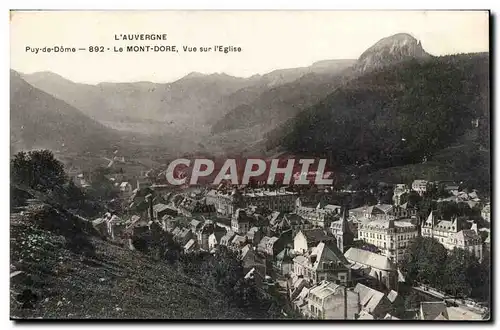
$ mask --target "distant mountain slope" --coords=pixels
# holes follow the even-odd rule
[[[488,149],[489,143],[488,135],[480,132],[485,130],[483,124],[489,122],[489,55],[485,53],[428,58],[424,60],[412,60],[379,69],[358,77],[347,82],[319,103],[290,120],[267,136],[267,148],[272,149],[280,146],[287,151],[295,153],[307,152],[313,155],[329,156],[335,165],[348,165],[369,163],[381,168],[421,162],[426,157],[431,157],[433,153],[454,143],[470,129],[474,128],[472,120],[479,119],[478,133],[474,141]]]
[[[209,110],[221,97],[232,93],[251,84],[252,80],[234,77],[224,74],[216,74],[206,75],[198,73],[192,73],[172,83],[164,84],[145,82],[123,83],[102,83],[94,85],[75,83],[49,71],[23,75],[24,79],[34,86],[65,101],[98,121],[121,121],[146,119],[159,121],[178,122],[183,125],[195,126],[211,117]]]
[[[302,110],[314,104],[330,93],[341,80],[342,75],[356,61],[352,60],[332,60],[315,63],[311,67],[294,69],[295,76],[287,81],[283,79],[279,80],[282,84],[275,86],[276,76],[279,76],[280,72],[272,73],[263,77],[260,83],[244,90],[240,90],[224,100],[227,102],[226,108],[231,105],[235,107],[212,126],[212,133],[217,134],[237,129],[250,128],[263,123],[268,129],[273,127],[285,120],[292,117]]]
[[[37,148],[48,148],[54,150],[61,150],[84,151],[94,149],[101,149],[107,145],[117,142],[121,139],[117,133],[85,115],[77,109],[62,101],[32,86],[23,80],[17,72],[10,70],[10,112],[11,146],[14,150]]]

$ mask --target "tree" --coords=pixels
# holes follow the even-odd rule
[[[35,150],[27,153],[23,152],[17,153],[11,160],[11,179],[13,183],[20,185],[26,186],[33,189],[45,192],[51,190],[55,187],[63,184],[66,180],[66,176],[64,172],[64,165],[56,159],[51,151],[47,150]]]
[[[456,297],[460,297],[462,298],[470,296],[473,288],[478,287],[481,279],[480,265],[473,253],[467,250],[454,248],[450,253],[447,259],[443,276],[443,285],[442,287],[444,291]]]
[[[406,258],[402,261],[401,266],[402,269],[405,273],[409,283],[413,283],[417,282],[433,286],[434,287],[440,287],[444,270],[442,265],[445,265],[447,257],[447,251],[443,245],[433,238],[422,237],[418,237],[413,240],[408,248]]]

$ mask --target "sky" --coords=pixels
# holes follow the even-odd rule
[[[422,46],[429,53],[436,56],[450,54],[489,51],[489,29],[488,12],[481,11],[138,11],[33,11],[29,12],[11,12],[10,28],[11,68],[23,73],[51,71],[73,81],[85,83],[146,81],[159,82],[172,82],[191,72],[210,73],[224,73],[235,76],[246,77],[256,74],[264,74],[277,69],[308,66],[317,61],[332,59],[356,59],[368,48],[382,38],[398,33],[409,33],[422,42]],[[99,53],[84,51],[73,53],[33,53],[31,49],[55,46],[86,48],[93,46],[103,46],[105,51]],[[179,52],[113,52],[114,48],[141,45],[175,45]],[[225,54],[218,52],[191,53],[183,51],[183,46],[194,47],[214,47],[214,45],[241,47],[242,51]],[[167,34],[167,41],[131,41],[115,40],[115,35],[126,34]]]

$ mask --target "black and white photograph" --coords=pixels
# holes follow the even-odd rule
[[[9,14],[10,52],[10,181],[10,320],[304,320],[397,322],[442,321],[492,321],[491,203],[492,197],[490,14],[489,10],[323,11],[147,10],[11,10]]]

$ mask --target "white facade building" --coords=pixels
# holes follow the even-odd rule
[[[392,261],[398,263],[403,259],[411,240],[418,236],[418,231],[417,226],[413,225],[409,220],[386,220],[381,219],[358,224],[358,238],[363,240],[368,243],[374,245],[381,250],[382,254],[388,257]]]

